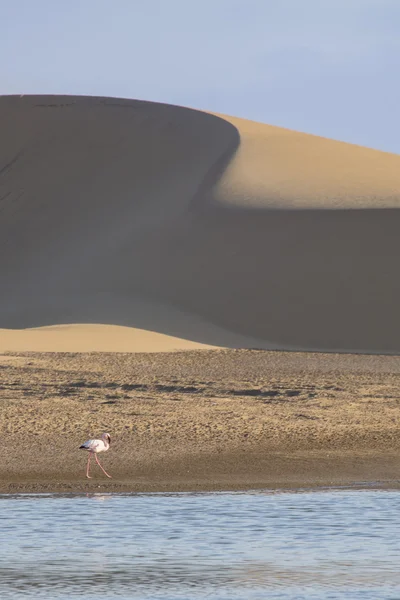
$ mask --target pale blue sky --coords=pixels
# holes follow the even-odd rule
[[[0,94],[55,93],[101,95],[144,99],[171,103],[224,113],[400,153],[400,0],[0,0]]]

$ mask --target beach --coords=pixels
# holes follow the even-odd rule
[[[2,411],[0,417],[2,456],[0,471],[0,493],[120,491],[132,492],[231,490],[266,488],[298,488],[366,484],[388,487],[398,487],[400,372],[400,357],[311,353],[287,353],[250,350],[199,350],[167,353],[6,353],[0,358]],[[93,461],[90,482],[85,476],[87,454],[78,447],[86,439],[99,436],[104,430],[111,434],[111,449],[98,457],[113,478],[107,480]]]

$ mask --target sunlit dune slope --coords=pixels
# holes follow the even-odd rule
[[[49,96],[0,97],[0,328],[0,350],[17,348],[35,349],[31,333],[12,330],[63,324],[82,324],[51,330],[55,349],[147,350],[187,348],[203,344],[218,346],[382,352],[400,352],[398,308],[400,301],[400,280],[398,272],[400,249],[400,156],[393,155],[283,129],[169,105],[117,99]]]

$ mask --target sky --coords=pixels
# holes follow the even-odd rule
[[[122,97],[171,103],[245,118],[392,152],[400,153],[400,0],[67,0],[0,0],[0,94],[71,94]]]

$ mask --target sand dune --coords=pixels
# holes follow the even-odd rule
[[[400,351],[398,258],[400,253],[400,156],[393,155],[283,129],[169,105],[119,99],[48,96],[0,97],[0,349],[138,350],[194,348],[200,345],[396,353]]]
[[[213,346],[203,345],[195,342],[140,329],[108,325],[90,324],[84,325],[76,324],[16,330],[10,330],[4,329],[0,330],[0,347],[12,352],[75,352],[78,347],[80,352],[132,352],[136,351],[145,352],[165,352],[177,350],[183,350],[205,348],[209,349]]]

